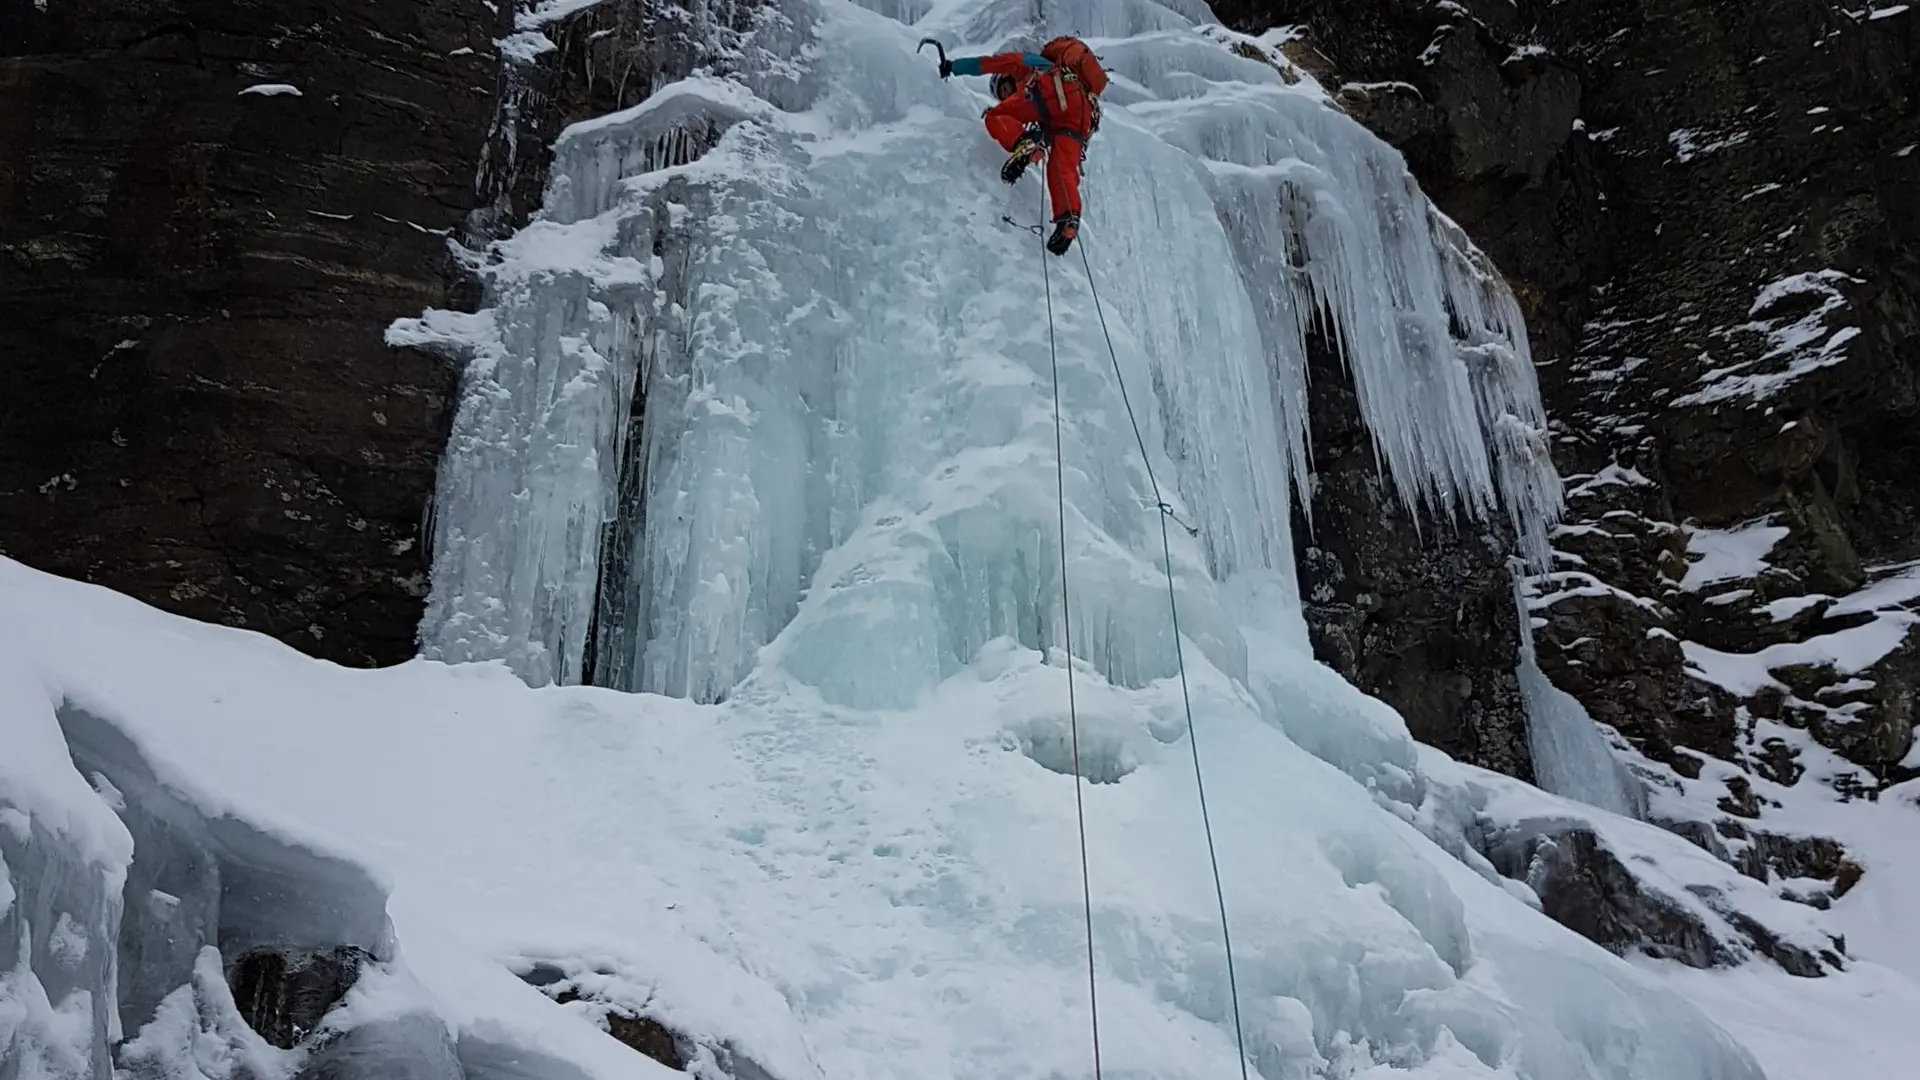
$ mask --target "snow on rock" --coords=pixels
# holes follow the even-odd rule
[[[1920,1008],[1920,948],[1911,930],[1911,914],[1920,904],[1920,863],[1914,859],[1913,831],[1920,826],[1919,780],[1884,789],[1872,800],[1846,796],[1834,779],[1862,771],[1800,730],[1756,717],[1745,741],[1745,753],[1761,758],[1773,743],[1790,749],[1811,784],[1794,775],[1772,777],[1770,770],[1744,771],[1731,763],[1707,758],[1697,779],[1670,774],[1655,789],[1650,817],[1697,826],[1697,839],[1754,876],[1767,876],[1767,849],[1793,843],[1840,854],[1838,866],[1819,871],[1835,881],[1809,881],[1771,876],[1768,888],[1781,897],[1800,896],[1820,907],[1819,931],[1844,935],[1848,957],[1844,968],[1819,979],[1776,979],[1760,966],[1708,971],[1685,968],[1675,961],[1637,957],[1635,964],[1685,994],[1754,1053],[1772,1080],[1815,1080],[1840,1075],[1899,1080],[1912,1071],[1911,1019]],[[1764,822],[1748,821],[1750,833],[1724,814],[1725,780],[1736,775],[1751,785],[1751,798],[1767,807]]]
[[[1819,975],[1844,964],[1842,937],[1816,908],[1784,898],[1765,885],[1669,830],[1548,795],[1512,778],[1442,758],[1437,752],[1423,747],[1423,764],[1437,790],[1472,807],[1489,859],[1504,872],[1528,885],[1546,910],[1614,949],[1680,960],[1692,968],[1720,967],[1759,952],[1798,976]]]
[[[1685,591],[1698,592],[1706,586],[1729,580],[1754,578],[1770,567],[1765,558],[1775,545],[1789,534],[1789,527],[1774,524],[1771,517],[1726,529],[1691,527],[1687,531],[1688,568],[1679,586]]]
[[[558,47],[553,41],[537,30],[525,30],[496,41],[495,45],[502,57],[512,62],[524,64],[530,63],[545,53],[553,51]]]
[[[1674,149],[1676,161],[1683,163],[1743,144],[1749,139],[1749,132],[1737,131],[1725,134],[1687,129],[1678,129],[1669,133],[1668,140]]]
[[[1641,488],[1652,487],[1653,483],[1634,467],[1611,463],[1593,474],[1577,474],[1566,477],[1569,499],[1587,497],[1605,487],[1630,487]]]
[[[1709,405],[1736,400],[1763,401],[1781,388],[1815,370],[1841,363],[1846,357],[1845,346],[1862,332],[1857,326],[1831,326],[1832,318],[1850,306],[1838,285],[1862,281],[1840,270],[1829,269],[1794,274],[1767,284],[1758,291],[1749,312],[1751,321],[1733,328],[1731,332],[1760,335],[1767,347],[1757,358],[1710,371],[1700,376],[1701,388],[1673,400],[1676,407]]]
[[[1565,600],[1577,597],[1607,597],[1623,601],[1657,616],[1663,612],[1658,602],[1612,585],[1587,572],[1577,571],[1558,571],[1528,577],[1524,583],[1526,594],[1525,606],[1528,611],[1538,611],[1552,608]]]
[[[269,97],[286,96],[299,97],[303,95],[300,89],[292,84],[278,83],[263,83],[249,86],[239,91],[239,96],[262,96]]]
[[[1822,614],[1830,618],[1896,609],[1909,609],[1913,602],[1920,599],[1920,562],[1867,568],[1872,580],[1854,592],[1838,599]]]
[[[1786,688],[1772,675],[1775,669],[1802,665],[1827,668],[1846,676],[1866,670],[1899,647],[1920,615],[1888,611],[1865,623],[1798,641],[1771,645],[1753,653],[1729,653],[1694,642],[1681,642],[1689,664],[1689,674],[1741,696],[1749,696],[1768,686]]]

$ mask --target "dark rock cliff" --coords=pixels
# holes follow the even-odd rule
[[[261,0],[137,3],[127,0],[0,0],[0,356],[0,552],[46,570],[100,583],[181,614],[267,632],[313,654],[351,664],[393,663],[411,656],[427,583],[426,514],[459,376],[446,359],[383,343],[387,324],[428,307],[470,308],[476,290],[461,253],[511,229],[539,204],[550,138],[566,123],[644,99],[661,69],[685,69],[694,54],[674,5],[610,4],[542,30],[529,62],[503,66],[497,41],[515,33],[510,6],[475,0],[363,3],[323,0],[295,9]]]
[[[1401,149],[1423,187],[1500,265],[1525,309],[1570,505],[1551,573],[1529,583],[1542,669],[1645,756],[1647,775],[1698,776],[1708,756],[1778,784],[1813,779],[1856,794],[1909,774],[1920,651],[1907,640],[1920,546],[1920,391],[1920,77],[1920,12],[1881,2],[1845,10],[1811,0],[1602,0],[1592,3],[1217,0],[1214,11],[1236,29],[1299,28],[1295,51],[1352,114]],[[1817,841],[1793,842],[1723,816],[1711,828],[1673,823],[1709,848],[1734,839],[1742,866],[1757,877],[1806,864]],[[1385,577],[1422,572],[1425,559],[1359,523],[1350,548],[1385,552]],[[1724,816],[1763,819],[1767,799],[1737,773],[1718,804]],[[1348,674],[1413,716],[1434,688],[1368,680]],[[1506,650],[1505,641],[1462,628],[1461,651]],[[1857,870],[1838,855],[1816,861],[1844,887]],[[1442,626],[1451,595],[1425,615]],[[1301,570],[1311,604],[1311,552]]]
[[[1415,737],[1459,759],[1529,781],[1534,777],[1523,701],[1516,673],[1521,631],[1510,564],[1511,539],[1490,522],[1414,520],[1378,465],[1372,438],[1362,419],[1351,376],[1323,335],[1309,338],[1309,414],[1313,475],[1310,516],[1296,507],[1293,524],[1303,605],[1314,653],[1362,690],[1395,705]]]
[[[421,516],[444,434],[455,371],[434,357],[386,348],[380,335],[391,318],[450,301],[458,282],[446,243],[475,201],[475,162],[493,112],[492,16],[478,0],[369,4],[322,0],[296,9],[257,0],[145,4],[116,0],[3,0],[0,4],[0,355],[0,551],[44,569],[98,582],[183,614],[266,631],[319,655],[349,663],[390,662],[410,655],[425,576]]]

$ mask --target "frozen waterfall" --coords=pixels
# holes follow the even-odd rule
[[[570,128],[558,142],[545,208],[532,225],[489,251],[487,305],[478,315],[432,312],[394,327],[393,341],[448,344],[471,357],[436,500],[433,587],[422,635],[429,657],[504,660],[532,683],[585,681],[717,701],[785,634],[777,659],[839,702],[908,704],[1000,635],[1043,650],[1060,641],[1048,350],[1037,243],[1000,219],[1038,220],[1039,185],[1006,189],[994,176],[999,153],[980,131],[981,87],[940,81],[911,42],[925,32],[981,50],[1071,29],[1092,39],[1115,77],[1087,168],[1085,245],[1158,474],[1195,538],[1179,537],[1172,566],[1195,641],[1229,672],[1245,668],[1220,586],[1268,578],[1267,594],[1292,594],[1288,501],[1307,476],[1304,337],[1329,326],[1348,359],[1383,466],[1407,501],[1433,516],[1505,514],[1534,561],[1559,500],[1519,311],[1485,261],[1418,192],[1399,155],[1338,111],[1270,45],[1223,31],[1199,3],[1057,3],[1037,29],[1028,2],[870,3],[883,16],[921,16],[913,31],[835,0],[772,5],[723,59],[631,109]],[[1117,681],[1136,686],[1171,670],[1153,503],[1075,252],[1050,266],[1060,352],[1077,654]]]

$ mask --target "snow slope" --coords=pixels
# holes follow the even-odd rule
[[[769,671],[721,707],[586,688],[528,689],[499,665],[448,667],[422,661],[375,673],[333,668],[259,637],[168,618],[116,595],[0,563],[0,666],[6,674],[5,743],[41,784],[7,783],[7,800],[50,828],[106,837],[89,856],[109,871],[125,864],[93,794],[52,749],[58,705],[108,719],[133,738],[162,777],[207,809],[365,864],[387,885],[396,953],[457,1032],[516,1042],[608,1078],[619,1073],[618,1046],[513,980],[501,963],[515,957],[610,957],[625,977],[651,987],[660,1019],[729,1043],[777,1077],[1083,1076],[1088,1053],[1071,786],[1036,762],[1060,736],[1063,672],[1008,644],[995,645],[914,711],[846,710]],[[1343,774],[1300,750],[1261,713],[1274,710],[1202,662],[1195,680],[1253,1064],[1266,1076],[1757,1077],[1743,1054],[1683,1002],[1446,855]],[[1235,1070],[1219,939],[1174,689],[1116,689],[1083,668],[1081,695],[1091,746],[1111,754],[1122,780],[1086,788],[1106,1068],[1113,1077],[1213,1077]],[[1290,711],[1353,726],[1416,761],[1396,718],[1302,657],[1268,666],[1289,676]]]

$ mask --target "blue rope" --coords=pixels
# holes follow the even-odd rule
[[[1247,1056],[1228,919],[1216,848],[1205,790],[1185,666],[1172,568],[1167,521],[1175,515],[1159,488],[1135,412],[1128,396],[1110,331],[1099,300],[1083,234],[1076,239],[1119,389],[1148,475],[1159,514],[1166,570],[1172,629],[1195,778],[1220,918],[1242,1080],[1248,1077]],[[1198,529],[1181,523],[1193,535]],[[1058,406],[1057,380],[1056,376],[1056,417]],[[1051,335],[1051,305],[1049,297],[1049,315]]]
[[[1065,539],[1066,519],[1064,488],[1064,461],[1057,350],[1050,280],[1043,230],[1035,226],[1034,231],[1042,236],[1040,255],[1047,306],[1056,444],[1056,471],[1063,626],[1064,630],[1075,802],[1083,896],[1090,1012],[1092,1028],[1094,1080],[1101,1080],[1102,1068],[1094,958],[1094,946],[1090,888],[1077,708],[1072,663],[1073,654],[1068,579],[1068,563]],[[1048,196],[1042,190],[1043,221]]]

